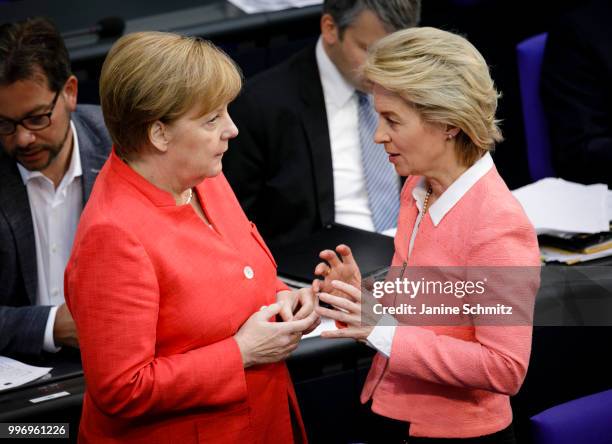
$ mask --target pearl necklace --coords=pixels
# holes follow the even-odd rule
[[[427,214],[426,213],[428,209],[428,205],[429,199],[432,193],[432,187],[430,186],[427,191],[426,195],[424,199],[423,206],[423,214]]]

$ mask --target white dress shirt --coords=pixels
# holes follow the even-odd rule
[[[332,158],[334,192],[335,202],[335,222],[370,231],[375,231],[368,199],[362,164],[358,125],[358,100],[355,89],[343,77],[324,50],[320,37],[316,46],[316,58],[321,80],[326,109]]]
[[[53,330],[57,308],[64,300],[63,275],[69,257],[78,223],[83,207],[82,171],[77,133],[72,121],[73,147],[69,167],[56,190],[51,180],[38,171],[30,171],[18,164],[19,171],[26,188],[31,211],[35,238],[37,273],[38,282],[36,298],[36,305],[53,305],[46,325],[43,350],[53,352],[59,350],[55,345],[53,338]]]
[[[475,183],[483,177],[494,165],[490,154],[486,153],[446,189],[428,209],[429,214],[433,224],[436,228],[444,217]],[[397,323],[392,316],[384,315],[367,338],[367,344],[389,358],[391,353],[392,343]],[[408,258],[411,254],[421,220],[424,216],[423,212],[424,201],[427,191],[425,187],[425,179],[423,176],[411,191],[419,213],[409,243]]]

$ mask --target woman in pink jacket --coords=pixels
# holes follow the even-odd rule
[[[495,117],[498,96],[484,59],[468,41],[458,35],[432,28],[417,28],[397,32],[383,39],[371,50],[364,69],[365,76],[372,82],[375,108],[380,116],[375,141],[382,144],[398,174],[408,177],[401,193],[401,202],[392,268],[394,279],[425,267],[448,267],[467,276],[486,275],[480,284],[495,289],[479,299],[484,304],[491,295],[508,307],[514,306],[516,318],[505,317],[505,310],[482,316],[474,311],[435,318],[436,324],[427,324],[427,315],[387,317],[371,321],[369,315],[382,313],[365,303],[367,292],[360,290],[362,284],[359,270],[347,245],[323,252],[315,273],[325,278],[320,287],[320,300],[342,310],[318,307],[318,313],[343,323],[346,328],[323,333],[324,338],[355,338],[378,350],[362,392],[362,403],[371,400],[373,413],[407,423],[398,442],[420,443],[424,442],[515,443],[509,397],[519,390],[527,371],[531,342],[530,318],[539,281],[539,254],[534,229],[495,168],[490,153],[495,143],[502,139]],[[415,298],[403,298],[395,288],[395,307],[408,300],[418,315],[431,300],[420,294]],[[462,310],[467,298],[454,306]],[[486,273],[500,285],[487,280]],[[457,283],[456,279],[447,276],[448,282]]]

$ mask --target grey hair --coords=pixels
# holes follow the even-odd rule
[[[363,11],[368,10],[376,14],[388,32],[392,32],[403,29],[417,26],[420,20],[421,6],[421,0],[325,0],[323,7],[323,14],[330,14],[339,30],[341,38],[344,32],[355,20]]]

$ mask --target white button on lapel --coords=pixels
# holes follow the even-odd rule
[[[247,279],[251,279],[254,277],[254,273],[253,269],[249,266],[245,266],[243,270],[243,272],[245,276]]]

